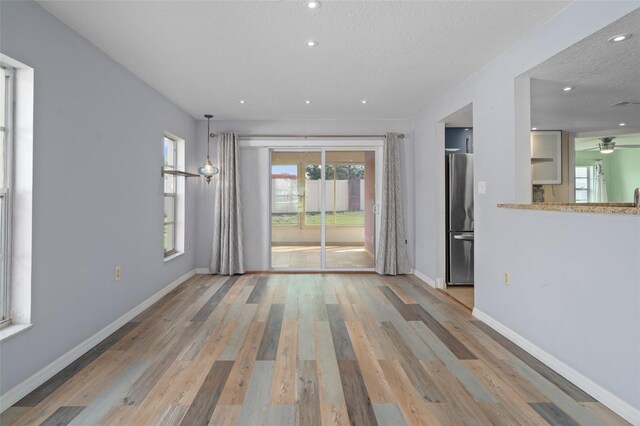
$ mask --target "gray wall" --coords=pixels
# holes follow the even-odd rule
[[[382,134],[388,132],[404,133],[406,137],[401,144],[402,150],[403,177],[405,205],[405,218],[410,262],[413,266],[414,226],[413,148],[414,150],[413,123],[409,120],[284,120],[280,121],[212,121],[212,127],[216,133],[224,131],[232,131],[244,134]],[[269,229],[270,223],[268,219],[269,205],[269,182],[265,177],[269,175],[269,149],[242,149],[240,161],[242,172],[241,188],[244,211],[244,242],[246,266],[247,270],[269,270]],[[196,248],[197,255],[196,266],[200,268],[208,267],[211,250],[211,227],[213,212],[213,181],[210,188],[204,188],[198,197],[197,240]],[[200,156],[204,158],[206,135],[206,122],[200,121],[198,128],[199,140],[201,144],[199,150]]]
[[[438,243],[444,234],[442,215],[444,172],[441,160],[444,146],[436,136],[438,121],[473,101],[475,182],[487,181],[487,194],[475,196],[475,278],[476,308],[492,317],[634,407],[640,407],[640,217],[499,209],[496,204],[526,199],[526,186],[518,185],[522,173],[526,176],[529,165],[528,150],[529,122],[521,129],[515,127],[516,110],[514,78],[551,56],[626,14],[638,6],[639,2],[575,2],[439,100],[434,100],[416,121],[415,170],[416,200],[416,269],[432,278],[442,276],[443,264]],[[504,286],[502,277],[505,270],[511,274],[511,287]],[[600,254],[606,255],[607,262],[601,262]]]
[[[165,264],[163,260],[162,235],[163,208],[161,168],[163,135],[166,130],[186,139],[187,163],[190,169],[195,168],[195,120],[33,2],[1,2],[0,19],[0,52],[35,68],[34,144],[32,328],[10,338],[1,343],[0,393],[4,393],[36,372],[193,268],[195,259],[192,249],[182,256]],[[199,182],[190,181],[187,186],[187,243],[194,238],[195,222],[194,195]],[[115,265],[122,266],[122,281],[116,285],[113,278]]]

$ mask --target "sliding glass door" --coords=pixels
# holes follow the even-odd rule
[[[271,263],[273,268],[298,269],[321,269],[322,263],[320,215],[320,197],[319,184],[321,165],[321,151],[273,151],[271,158]]]
[[[317,150],[273,150],[271,154],[271,265],[273,269],[306,270],[338,269],[342,270],[371,269],[375,268],[375,259],[378,188],[376,183],[380,176],[376,171],[377,152],[375,148],[367,149],[329,149],[321,148]]]
[[[375,151],[325,151],[325,184],[326,192],[325,215],[325,238],[326,268],[354,269],[375,267],[375,173]]]

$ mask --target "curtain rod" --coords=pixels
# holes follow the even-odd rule
[[[258,134],[254,135],[239,135],[240,139],[263,138],[286,139],[284,138],[305,139],[384,139],[387,135],[263,135]],[[401,139],[405,138],[405,134],[400,134],[397,136]],[[212,133],[209,136],[214,137],[218,136],[218,134]]]

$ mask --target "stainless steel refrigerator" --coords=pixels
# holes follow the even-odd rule
[[[474,281],[474,210],[473,193],[474,189],[473,174],[473,154],[448,154],[446,163],[447,179],[447,281],[448,285],[473,285]]]

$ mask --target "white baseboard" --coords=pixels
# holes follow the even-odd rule
[[[634,425],[640,425],[640,410],[626,402],[563,362],[556,358],[525,338],[496,320],[474,307],[472,315],[520,347],[565,378],[609,408],[620,416]]]
[[[210,275],[212,274],[209,268],[196,268],[195,270],[195,274],[205,274]]]
[[[434,288],[437,288],[435,280],[431,278],[417,270],[413,269],[412,268],[411,273],[415,276],[429,285]]]
[[[153,295],[101,330],[28,378],[0,396],[0,414],[34,390],[95,346],[134,318],[146,309],[155,303],[179,285],[194,275],[196,271],[192,270]]]

